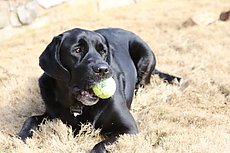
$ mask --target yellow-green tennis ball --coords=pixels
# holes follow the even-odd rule
[[[106,99],[112,97],[116,90],[116,85],[115,81],[112,77],[110,78],[109,78],[105,80],[102,81],[92,88],[93,91],[95,95],[102,99]]]

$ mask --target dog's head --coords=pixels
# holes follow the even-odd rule
[[[108,78],[112,76],[112,71],[109,65],[110,56],[109,55],[109,49],[106,40],[103,36],[96,32],[79,29],[74,29],[65,32],[53,38],[52,42],[48,45],[44,52],[41,54],[39,63],[41,67],[45,72],[49,76],[57,80],[65,82],[68,86],[70,88],[71,94],[75,99],[85,105],[93,105],[100,99],[94,95],[91,88],[103,79]]]

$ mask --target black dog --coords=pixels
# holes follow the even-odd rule
[[[50,119],[59,118],[65,123],[71,126],[77,133],[80,129],[80,123],[90,122],[96,128],[100,128],[102,133],[107,139],[95,145],[92,152],[106,152],[105,146],[114,142],[118,136],[125,133],[130,134],[137,134],[138,130],[134,119],[129,111],[134,94],[135,89],[141,86],[144,86],[150,82],[150,78],[153,73],[157,74],[161,77],[170,82],[174,79],[181,79],[160,72],[154,69],[156,63],[154,54],[147,44],[139,37],[133,33],[125,30],[109,28],[110,29],[102,29],[94,31],[90,31],[81,29],[73,29],[65,32],[53,38],[52,42],[50,43],[40,57],[40,66],[45,72],[39,80],[41,94],[46,106],[46,110],[44,114],[39,116],[33,116],[27,119],[19,133],[19,137],[23,140],[32,136],[31,130],[37,129],[44,118]],[[115,94],[111,98],[105,99],[100,99],[92,92],[92,88],[102,80],[113,76],[117,86]]]

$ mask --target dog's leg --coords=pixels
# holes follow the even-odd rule
[[[108,153],[108,151],[106,149],[106,145],[110,145],[117,141],[117,140],[119,137],[119,135],[115,136],[112,136],[106,139],[95,145],[91,151],[89,152],[92,153]],[[135,134],[137,133],[136,131]],[[125,133],[128,134],[130,133]]]
[[[137,90],[140,86],[143,86],[149,83],[151,75],[158,75],[158,76],[166,81],[171,84],[175,82],[174,81],[180,82],[181,80],[181,78],[165,73],[158,71],[160,70],[155,69],[156,61],[155,57],[150,47],[142,40],[138,37],[134,37],[136,38],[131,41],[130,42],[130,51],[129,51],[137,70],[137,76],[138,78],[136,86]]]
[[[22,127],[22,128],[18,134],[19,138],[23,140],[24,142],[26,138],[31,137],[32,137],[33,131],[38,129],[39,127],[39,126],[45,118],[48,118],[48,116],[45,112],[45,114],[37,116],[32,116],[27,119],[24,123]]]
[[[105,145],[109,145],[113,143],[117,140],[117,137],[113,136],[114,137],[111,137],[95,145],[93,149],[89,152],[92,153],[107,153],[108,152],[105,147]]]
[[[142,87],[150,83],[150,80],[153,69],[154,70],[156,63],[155,56],[152,51],[150,47],[140,38],[137,36],[130,40],[130,41],[129,47],[130,45],[129,52],[131,57],[135,65],[137,72],[137,79],[136,88]]]
[[[120,100],[122,100],[122,97],[117,96],[116,99],[112,99],[115,101],[110,101],[109,103],[111,104],[103,113],[98,119],[94,125],[96,129],[101,129],[101,134],[105,136],[106,139],[100,142],[94,146],[91,152],[92,153],[105,153],[106,151],[106,145],[110,145],[114,143],[119,137],[120,135],[127,134],[136,134],[138,133],[138,129],[135,121],[129,110],[125,105],[125,103],[122,104]],[[120,95],[122,94],[117,94]]]
[[[176,76],[161,72],[159,70],[155,69],[152,73],[153,75],[157,75],[162,79],[171,84],[175,82],[176,80],[176,82],[180,82],[181,80],[181,78]]]

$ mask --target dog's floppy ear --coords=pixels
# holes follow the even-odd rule
[[[63,66],[60,60],[60,56],[59,52],[60,50],[60,46],[62,42],[62,39],[63,35],[59,35],[59,36],[54,37],[52,41],[46,48],[42,54],[40,55],[39,59],[39,63],[40,67],[44,70],[46,74],[53,78],[60,80],[62,80],[66,82],[68,82],[70,77],[69,71]]]

